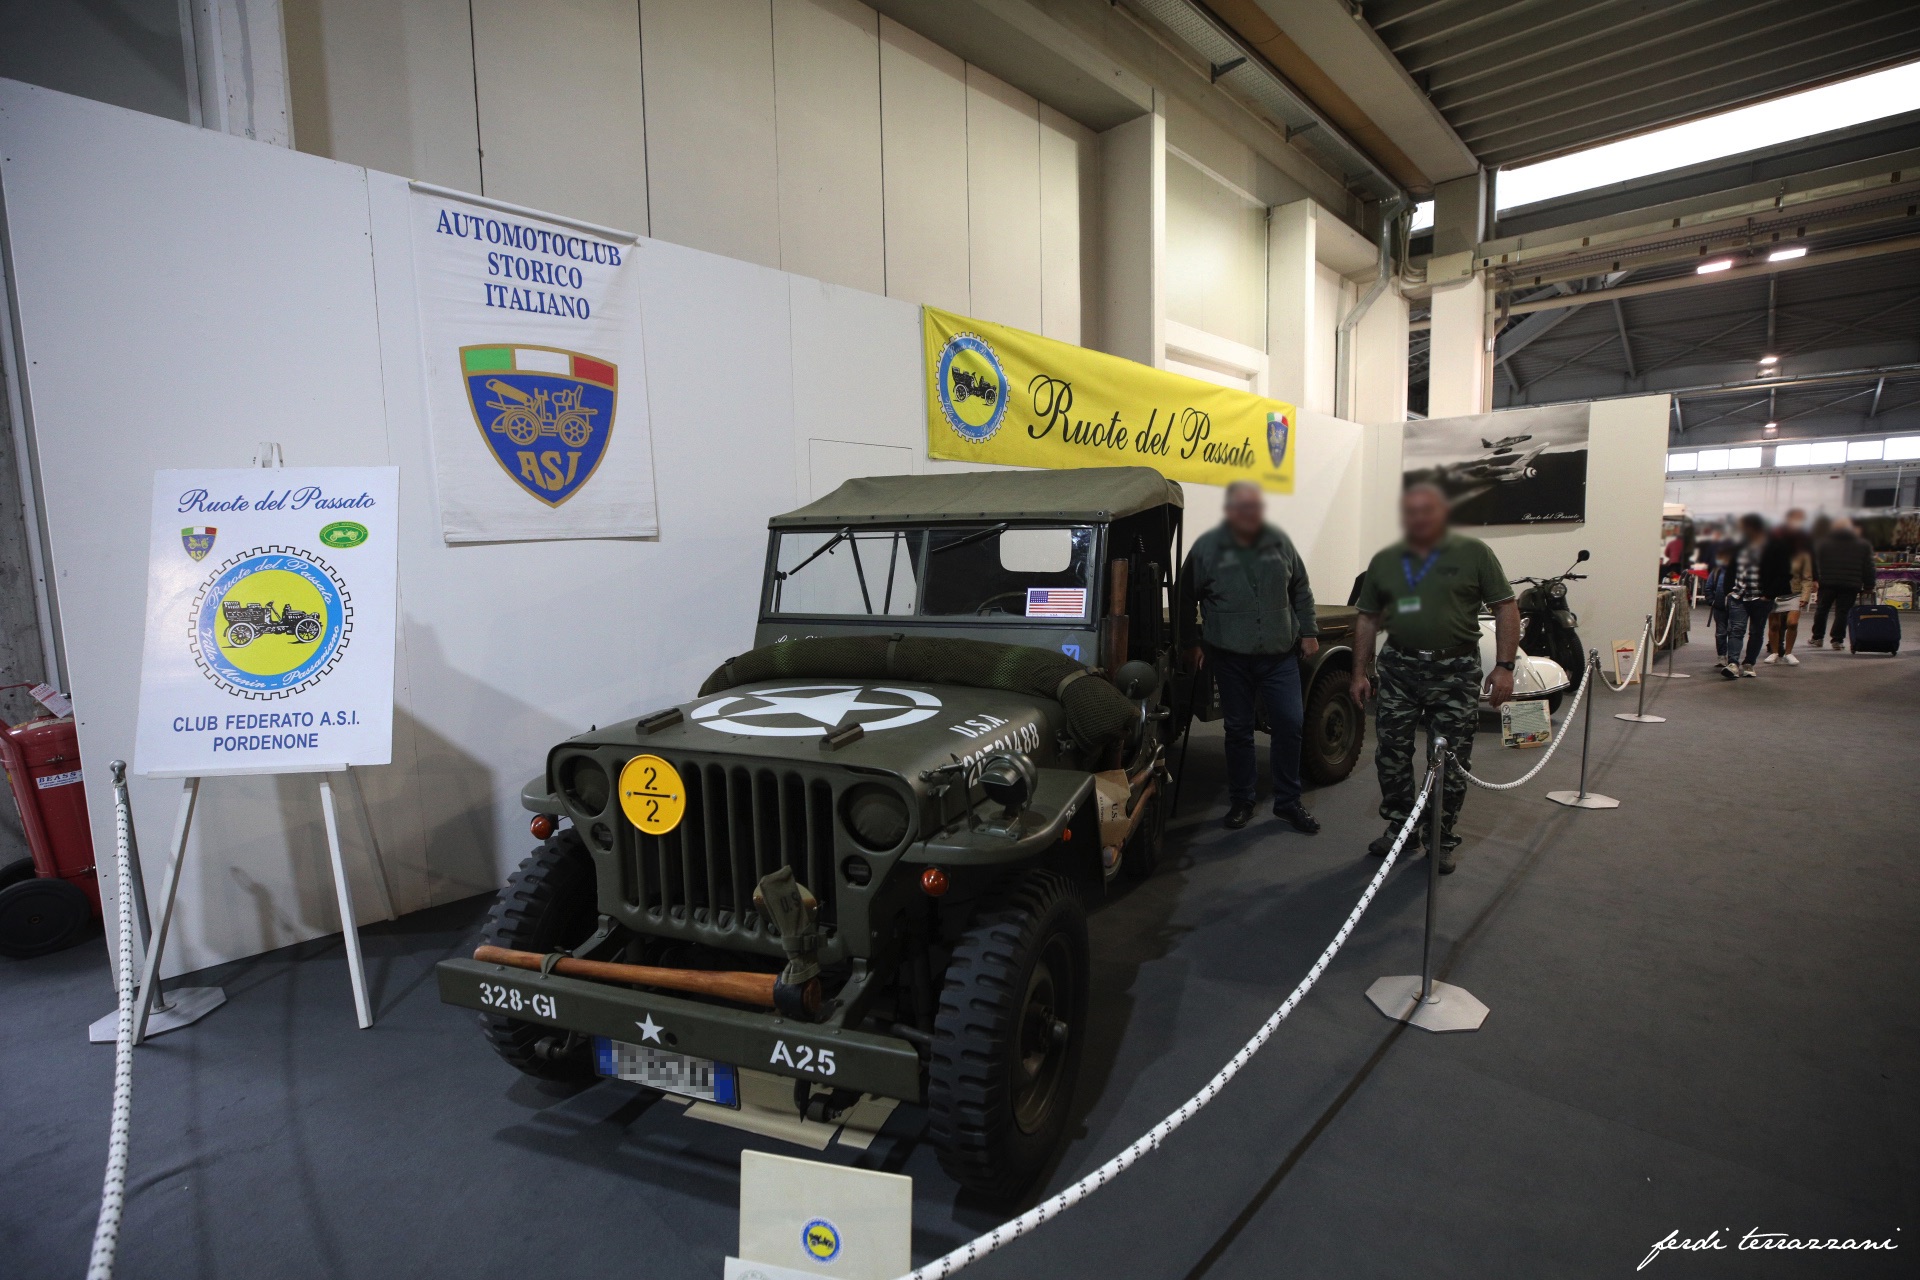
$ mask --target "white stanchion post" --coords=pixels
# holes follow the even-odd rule
[[[1550,801],[1571,807],[1590,809],[1604,809],[1617,808],[1620,802],[1615,798],[1587,792],[1587,771],[1590,745],[1593,699],[1586,699],[1583,729],[1579,787],[1577,791],[1553,791],[1546,794]],[[1591,692],[1591,682],[1601,678],[1597,649],[1590,649],[1585,677],[1587,692]]]
[[[1451,756],[1445,737],[1432,738],[1430,771],[1435,775],[1429,799],[1428,882],[1421,974],[1383,977],[1371,984],[1366,997],[1387,1017],[1433,1032],[1478,1031],[1489,1011],[1487,1006],[1461,987],[1433,979],[1433,956],[1437,926],[1437,900],[1444,828],[1445,786]]]
[[[1654,658],[1652,625],[1653,615],[1648,614],[1646,620],[1641,656],[1638,662],[1640,685],[1637,711],[1632,713],[1616,713],[1615,718],[1632,723],[1665,723],[1666,717],[1648,714],[1645,710],[1647,683],[1647,673],[1651,671]]]

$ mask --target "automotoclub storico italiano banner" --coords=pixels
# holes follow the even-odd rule
[[[527,213],[510,212],[416,189],[411,198],[419,318],[428,384],[427,395],[442,532],[447,542],[653,536],[658,532],[639,305],[638,246]]]
[[[923,324],[929,412],[929,454],[937,458],[1048,468],[1147,465],[1171,479],[1218,485],[1249,479],[1276,493],[1292,493],[1297,430],[1297,406],[1175,374],[1024,331],[924,307]]]

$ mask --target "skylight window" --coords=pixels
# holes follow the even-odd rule
[[[1920,108],[1920,63],[1910,63],[1537,163],[1499,171],[1496,187],[1496,206],[1502,210],[1709,161],[1891,116]]]

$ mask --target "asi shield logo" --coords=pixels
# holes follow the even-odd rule
[[[1268,414],[1267,439],[1268,449],[1274,467],[1279,468],[1284,465],[1290,437],[1290,424],[1286,414],[1277,412]]]
[[[195,561],[204,560],[213,547],[218,530],[213,527],[188,527],[181,530],[182,545],[187,554]]]
[[[509,476],[532,496],[554,508],[567,501],[589,480],[606,453],[613,425],[617,395],[617,367],[613,364],[560,348],[498,345],[461,347],[462,370],[469,398],[481,436]]]
[[[972,333],[959,333],[950,338],[941,352],[937,367],[937,395],[944,416],[950,427],[966,440],[979,444],[990,438],[1001,426],[1007,410],[1007,377],[996,353],[984,339]]]

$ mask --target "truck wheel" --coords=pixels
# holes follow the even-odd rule
[[[1301,761],[1303,778],[1311,786],[1326,786],[1343,781],[1351,774],[1361,754],[1365,727],[1364,714],[1348,694],[1347,667],[1328,666],[1319,671],[1305,701]]]
[[[64,949],[80,941],[89,932],[92,921],[91,903],[85,891],[61,878],[29,878],[0,890],[0,955],[16,958],[31,958]]]
[[[0,867],[0,889],[4,889],[18,883],[35,878],[37,874],[37,870],[31,857],[24,857]]]
[[[965,1187],[1000,1205],[1018,1201],[1044,1172],[1064,1132],[1080,1062],[1088,1005],[1088,941],[1084,909],[1068,881],[1053,872],[1032,872],[981,906],[956,947],[946,971],[936,1021],[929,1078],[930,1130],[946,1172]]]
[[[569,830],[553,836],[528,856],[506,883],[490,913],[482,937],[485,944],[543,954],[576,946],[591,936],[597,921],[596,879],[592,860],[576,831]],[[491,1044],[503,1059],[520,1071],[539,1078],[583,1082],[594,1077],[590,1041],[548,1027],[484,1013],[479,1019]]]

